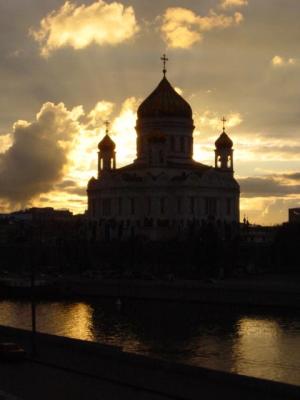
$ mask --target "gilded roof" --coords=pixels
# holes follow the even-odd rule
[[[112,140],[108,134],[106,134],[102,140],[100,142],[98,146],[99,150],[101,151],[110,150],[114,150],[116,146],[114,141]]]
[[[166,78],[167,77],[163,77],[159,84],[156,88],[141,104],[138,109],[137,113],[139,118],[157,118],[171,117],[184,118],[192,118],[192,110],[190,106],[175,90]]]
[[[232,148],[233,144],[232,140],[229,137],[226,133],[224,130],[216,141],[215,144],[216,148]]]

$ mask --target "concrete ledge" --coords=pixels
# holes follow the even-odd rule
[[[124,352],[118,347],[111,346],[40,333],[36,335],[37,355],[34,359],[36,362],[67,370],[110,381],[118,385],[125,385],[165,395],[175,399],[197,400],[200,398],[212,400],[227,396],[232,400],[261,400],[280,400],[300,400],[300,387],[276,382],[191,366],[150,358],[140,355]],[[31,343],[31,333],[23,330],[5,327],[0,327],[0,338],[18,341],[29,351]]]
[[[23,400],[19,397],[16,397],[12,395],[2,391],[1,389],[0,391],[0,400]]]

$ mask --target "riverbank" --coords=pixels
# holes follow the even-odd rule
[[[171,399],[192,400],[201,398],[212,400],[227,397],[233,400],[238,399],[291,400],[300,398],[300,387],[254,378],[179,364],[150,358],[135,354],[123,352],[121,348],[44,334],[36,334],[37,355],[23,363],[15,364],[6,364],[0,363],[0,388],[16,396],[26,399],[61,399],[72,398],[73,400],[89,398],[105,400],[105,399],[156,400]],[[12,328],[0,327],[0,334],[1,340],[17,341],[29,352],[31,347],[31,336],[30,332]]]
[[[73,278],[65,281],[60,288],[60,292],[70,295],[88,297],[112,297],[121,298],[144,299],[166,300],[173,301],[188,301],[209,304],[223,304],[234,305],[257,306],[290,307],[300,308],[300,279],[296,280],[290,279],[285,281],[281,281],[277,279],[256,281],[252,280],[211,280],[206,282],[202,281],[161,281],[115,280],[94,280]]]
[[[300,308],[300,277],[268,277],[255,279],[209,280],[205,281],[187,280],[145,280],[123,279],[101,279],[76,276],[63,277],[54,284],[35,288],[35,298],[65,299],[84,298],[101,298],[106,297],[151,300],[197,302],[205,304],[216,304],[263,307],[277,307]],[[19,288],[0,286],[0,297],[31,297],[32,293],[31,287]]]

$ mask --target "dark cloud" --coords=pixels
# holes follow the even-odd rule
[[[70,188],[68,191],[68,193],[73,194],[84,197],[85,199],[87,195],[86,188],[87,187],[82,187],[76,186],[78,187]]]
[[[300,146],[294,145],[296,146],[288,145],[279,145],[281,146],[275,145],[262,145],[260,146],[251,146],[251,151],[255,153],[260,153],[267,154],[274,153],[284,155],[284,154],[289,155],[299,155],[300,158]]]
[[[17,204],[24,205],[38,194],[47,192],[53,189],[55,183],[61,179],[63,175],[63,170],[67,162],[68,147],[73,137],[78,131],[78,124],[76,120],[77,115],[67,110],[63,104],[55,105],[51,103],[46,103],[43,106],[35,122],[27,123],[20,121],[14,125],[13,140],[13,145],[4,153],[0,157],[0,197],[6,199],[12,204]]]
[[[75,181],[71,180],[63,180],[63,181],[55,185],[55,188],[58,189],[66,189],[70,188],[77,187],[77,183]]]
[[[75,181],[71,180],[65,180],[55,185],[55,189],[65,193],[71,194],[75,194],[77,195],[86,197],[86,187],[82,187],[78,185]]]
[[[282,182],[271,177],[262,178],[258,177],[248,177],[239,179],[241,190],[241,197],[270,197],[287,196],[293,194],[300,194],[300,185],[289,185],[282,183]],[[289,177],[292,175],[288,175]]]
[[[283,174],[281,175],[282,177],[287,179],[289,180],[300,181],[300,171],[299,173],[295,172],[297,173]]]

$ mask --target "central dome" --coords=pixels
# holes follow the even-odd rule
[[[162,118],[166,117],[183,118],[192,118],[192,110],[190,106],[174,89],[167,79],[164,77],[154,91],[143,101],[139,107],[137,112],[138,118]]]

